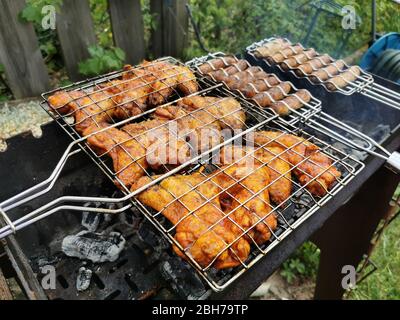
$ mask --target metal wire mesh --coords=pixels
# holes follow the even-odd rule
[[[234,96],[240,103],[242,109],[234,109],[223,116],[235,115],[243,109],[246,113],[246,118],[241,121],[238,132],[225,117],[219,118],[209,112],[207,106],[196,109],[172,120],[144,129],[140,134],[133,134],[126,130],[122,130],[126,124],[144,124],[148,120],[152,121],[160,108],[177,105],[183,98],[182,94],[175,90],[165,100],[163,105],[120,120],[113,119],[103,127],[101,123],[95,123],[97,129],[85,136],[76,129],[77,122],[71,121],[70,115],[49,111],[62,128],[74,139],[111,180],[116,181],[124,194],[177,249],[180,253],[215,291],[222,290],[249,268],[274,247],[308,217],[337,193],[363,168],[363,164],[345,153],[324,142],[324,132],[316,127],[304,127],[295,121],[291,124],[282,120],[277,120],[277,115],[267,110],[257,110],[247,100],[200,76],[197,80],[200,90],[189,95],[193,97],[210,96],[217,98],[211,105],[216,105],[227,98]],[[180,162],[175,170],[163,163],[157,169],[143,166],[141,160],[148,156],[147,147],[141,144],[141,136],[166,128],[170,137],[164,141],[167,146],[172,140],[185,143],[190,130],[183,135],[178,132],[172,132],[166,126],[187,116],[200,123],[196,130],[208,127],[218,120],[231,134],[208,147],[194,158]],[[184,246],[175,238],[178,228],[190,219],[195,218],[201,222],[203,218],[198,216],[199,209],[206,205],[212,210],[216,209],[219,215],[200,232],[199,237],[207,233],[214,236],[214,229],[223,222],[228,223],[236,230],[231,241],[225,243],[215,255],[205,263],[200,263],[198,258],[194,258],[192,249],[196,241]],[[145,205],[140,199],[141,195],[154,187],[158,187],[170,179],[176,179],[176,172],[185,182],[185,177],[195,176],[200,180],[178,195],[166,189],[170,200],[159,210],[154,210],[149,204]],[[229,148],[233,142],[236,146],[252,145],[252,135],[261,130],[279,132],[278,136],[267,143],[254,145],[239,158],[224,166],[216,160],[220,154],[221,148]],[[83,90],[90,95],[95,90],[105,89],[101,84],[120,79],[127,70],[71,85],[62,90]],[[286,172],[275,172],[275,178],[264,185],[258,184],[255,190],[246,185],[246,180],[258,175],[260,169],[276,170],[271,164],[277,159],[291,168]],[[263,195],[279,180],[290,182],[290,194],[278,203],[266,199]],[[135,165],[138,173],[133,184],[142,178],[150,181],[139,195],[120,177],[120,173]],[[342,174],[335,177],[333,183],[317,197],[310,187],[334,167]],[[298,154],[296,147],[311,143],[319,146],[318,153],[322,153],[329,161],[328,165],[321,167],[319,163],[314,161],[312,155]],[[113,129],[124,133],[123,138],[115,140],[115,135],[111,134],[111,145],[100,153],[89,140],[101,134],[108,136]],[[228,169],[241,165],[242,161],[251,157],[257,165],[250,168],[246,174],[238,178],[229,173]],[[229,210],[224,212],[215,207],[215,200],[223,194],[236,204]],[[233,256],[236,265],[219,271],[214,265],[227,253]],[[173,224],[166,216],[165,211],[168,207],[177,204],[184,211]],[[110,161],[110,155],[117,150],[128,159],[126,163],[117,169]],[[295,145],[283,146],[279,139],[285,133],[303,137]],[[241,258],[233,248],[238,241],[246,241],[249,245],[249,253]],[[252,214],[251,201],[257,201],[268,210],[260,215]],[[234,216],[243,209],[246,217],[252,221],[250,225],[245,226]],[[256,239],[252,233],[259,229],[261,225],[268,236],[261,241]],[[231,182],[227,185],[218,185],[215,179],[223,173]],[[201,201],[190,208],[185,199],[188,195],[197,197]],[[212,190],[217,189],[211,196],[203,195],[199,188],[205,184]],[[236,186],[247,195],[242,199],[238,198],[232,191]],[[301,165],[305,163],[314,166],[317,174],[311,174]],[[283,151],[276,153],[268,148],[269,143],[275,143]],[[288,154],[302,158],[297,164],[289,163]],[[134,142],[134,150],[142,148],[146,151],[136,155],[127,146]],[[268,152],[269,160],[265,161],[258,158],[259,151]],[[209,121],[204,122],[198,113],[207,114]],[[268,219],[276,221],[276,226],[269,225]],[[180,64],[172,58],[164,58],[175,64]],[[299,181],[298,174],[305,176],[305,181]],[[45,99],[55,92],[44,94]],[[47,99],[43,105],[48,111]],[[159,205],[162,199],[154,199]],[[98,114],[89,114],[88,119]]]
[[[264,79],[268,88],[279,90],[280,96],[281,99],[277,99],[266,90],[258,90],[254,85],[252,80],[244,80],[243,83],[247,84],[254,90],[255,94],[265,94],[272,103],[280,102],[287,108],[287,112],[281,115],[284,121],[288,123],[294,123],[306,119],[321,111],[321,102],[313,96],[311,95],[310,101],[305,101],[298,95],[299,91],[291,82],[289,92],[284,92],[280,86],[282,82],[276,75],[271,73],[268,76],[275,79],[276,85],[271,85],[268,80]],[[210,62],[211,60],[216,59],[234,58],[236,61],[240,61],[237,57],[226,54],[222,52],[215,52],[202,57],[197,57],[185,63],[191,68],[196,70],[199,75],[204,76],[199,67],[205,63],[209,64],[213,71],[223,70],[225,69],[216,69]],[[224,81],[219,81],[211,74],[206,75],[217,83],[222,82],[229,91],[234,92],[239,96],[249,101],[260,109],[267,110],[271,110],[270,108],[262,106],[258,100],[253,97],[247,97],[242,88],[237,89],[233,89]],[[289,97],[299,100],[300,108],[294,108],[284,100]],[[264,71],[259,67],[251,66],[246,60],[247,67],[255,69],[256,67],[260,72]],[[234,73],[231,77],[235,77]]]
[[[322,85],[328,92],[336,91],[349,96],[355,92],[360,92],[372,85],[374,81],[372,76],[359,68],[360,74],[358,75],[353,72],[352,71],[350,66],[343,62],[344,68],[335,70],[338,71],[334,74],[329,73],[325,68],[336,61],[327,55],[318,53],[313,48],[305,48],[299,43],[293,44],[286,38],[281,38],[271,37],[252,44],[246,48],[246,52],[256,61],[265,63],[267,67],[277,66],[281,72],[289,72],[297,78],[305,78],[313,85]],[[260,48],[280,39],[289,46],[285,49],[293,50],[287,54],[281,51],[276,52],[280,55],[282,55],[284,60],[279,59],[278,62],[274,56],[257,57],[255,54]],[[319,59],[322,65],[321,68],[315,68],[311,63],[312,73],[306,75],[300,67],[314,59]],[[324,69],[328,79],[322,79],[313,73]],[[342,75],[349,71],[354,78],[354,80],[349,81]],[[340,78],[344,84],[344,86],[339,86],[332,80],[335,78]],[[304,54],[303,60],[299,61],[296,55],[297,54]],[[311,50],[315,53],[311,56],[308,56],[307,53]],[[297,45],[300,49],[298,53],[293,49]],[[288,59],[294,59],[293,65],[288,62]],[[321,57],[328,57],[329,61],[324,61]]]

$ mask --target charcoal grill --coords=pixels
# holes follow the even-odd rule
[[[355,185],[353,180],[357,180],[360,184],[360,176],[364,171],[362,162],[350,156],[342,150],[331,146],[335,141],[335,137],[322,131],[311,123],[304,126],[304,123],[290,124],[276,119],[276,115],[272,114],[268,116],[263,112],[256,110],[250,106],[241,98],[237,97],[246,108],[247,114],[249,120],[248,127],[244,132],[229,141],[225,141],[220,147],[234,141],[246,136],[247,133],[260,129],[268,129],[272,128],[303,135],[308,139],[318,145],[331,156],[335,164],[341,168],[343,174],[343,180],[338,181],[333,189],[324,197],[320,199],[315,198],[307,194],[302,186],[296,185],[297,195],[306,194],[309,201],[302,210],[291,210],[296,204],[296,192],[291,198],[287,200],[287,207],[282,211],[280,207],[274,208],[280,217],[280,227],[276,231],[272,240],[263,247],[255,249],[251,258],[247,261],[247,265],[243,265],[237,270],[231,270],[218,273],[214,271],[200,269],[194,261],[189,261],[205,282],[217,291],[225,289],[219,296],[233,297],[232,294],[236,291],[236,297],[249,295],[250,290],[255,289],[255,282],[259,283],[261,278],[263,279],[271,272],[270,268],[264,272],[260,272],[259,268],[267,262],[271,266],[275,265],[279,261],[293,248],[293,244],[288,246],[283,250],[280,249],[283,243],[287,243],[301,235],[302,240],[311,233],[304,232],[305,225],[308,230],[315,230],[320,224],[319,222],[312,228],[308,222],[317,216],[321,217],[320,212],[327,211],[339,206],[338,200],[334,201],[334,199],[342,199],[346,191],[355,190]],[[31,244],[32,231],[37,235],[38,243],[37,247],[41,246],[41,250],[48,242],[49,238],[57,238],[60,234],[56,235],[48,223],[49,220],[61,223],[71,215],[63,215],[61,220],[60,216],[50,215],[44,220],[39,221],[35,224],[29,224],[24,230],[20,230],[16,235],[19,241],[25,237],[24,250],[27,256],[32,257],[32,255],[28,248]],[[2,198],[8,198],[13,194],[21,191],[21,185],[25,185],[24,175],[31,176],[35,172],[40,172],[41,176],[36,177],[38,181],[44,180],[48,175],[49,163],[44,164],[39,161],[33,163],[42,170],[23,172],[18,172],[17,177],[10,177],[10,181],[17,181],[23,182],[19,187],[13,183],[13,188],[3,188],[5,195],[2,194]],[[157,220],[157,214],[133,200],[134,201],[117,209],[110,209],[104,208],[103,212],[115,212],[116,210],[124,212],[132,205],[140,210],[149,220],[153,224],[164,234],[169,242],[174,242],[169,231],[165,227],[162,222]],[[83,194],[82,201],[102,201],[112,203],[120,203],[122,198],[98,198],[99,192],[92,190],[95,197],[86,197],[90,192],[83,190]],[[200,158],[206,159],[212,157],[212,150],[209,151],[193,161],[194,167],[186,163],[180,170],[184,172],[189,173],[205,163],[197,162]],[[25,216],[32,208],[39,207],[35,203],[38,199],[32,199],[33,202],[25,202],[21,203],[25,209],[18,212],[12,217]],[[75,167],[68,172],[74,173],[74,177],[81,175],[81,171],[75,169],[83,165],[77,161],[70,161],[67,163],[61,162],[61,168],[65,163],[66,167],[63,171],[63,178],[66,171],[71,164]],[[60,189],[59,196],[63,196],[70,193],[71,189],[66,188],[61,179],[53,186],[52,192]],[[53,132],[49,135],[45,133],[45,137],[58,137],[53,143],[48,141],[42,142],[47,149],[50,145],[56,145],[60,135],[53,126]],[[215,94],[219,96],[226,96],[227,92],[219,87],[216,87],[212,84],[209,88],[210,91],[205,90],[201,93],[211,92],[213,90],[217,90]],[[237,290],[244,279],[249,279],[253,274],[253,279],[240,295]],[[104,296],[113,299],[119,295],[125,296],[121,292],[117,294],[112,291]],[[9,235],[12,231],[12,226],[8,225],[1,230]],[[21,152],[20,146],[17,146],[12,158],[18,158],[19,152]],[[89,207],[81,207],[79,208],[72,208],[81,211],[90,211]],[[80,157],[83,152],[79,151],[74,151],[73,157]],[[72,127],[63,122],[61,124],[65,130]],[[44,203],[48,203],[51,198],[49,199],[47,193],[42,194],[47,198]],[[275,260],[277,252],[282,252],[279,259]],[[8,160],[7,154],[1,159],[6,163]],[[80,144],[81,150],[89,152],[85,147]],[[61,170],[56,172],[55,177],[61,176]],[[166,175],[172,175],[175,171],[171,171]],[[53,163],[56,164],[56,158],[52,158]],[[63,148],[67,144],[64,138]],[[95,163],[104,171],[97,161]],[[263,263],[255,263],[260,259]],[[16,225],[15,219],[11,224]],[[60,232],[63,233],[63,228],[60,228]],[[197,296],[204,297],[208,294]],[[116,123],[116,127],[122,123]],[[12,166],[17,167],[16,162]],[[55,182],[54,178],[49,182]],[[159,180],[153,180],[155,184]],[[126,200],[132,200],[129,196]],[[297,240],[294,243],[300,244]],[[179,262],[185,265],[184,261]],[[110,178],[115,178],[112,174]],[[11,235],[11,240],[15,237]],[[14,145],[11,141],[10,146]],[[12,246],[16,246],[15,242]],[[64,158],[67,158],[64,153]],[[62,147],[60,151],[62,154]]]

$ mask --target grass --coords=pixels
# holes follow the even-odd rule
[[[385,229],[372,255],[371,259],[376,265],[378,269],[360,283],[358,284],[356,288],[347,294],[346,299],[363,300],[395,300],[400,299],[400,215]],[[305,280],[315,281],[318,268],[319,254],[319,250],[311,242],[306,242],[284,263],[280,272],[283,277],[290,284],[297,283],[301,283]],[[400,186],[395,193],[395,197],[400,194]]]
[[[350,292],[347,298],[361,300],[359,299],[387,300],[400,299],[400,217],[399,217],[393,221],[385,231],[373,253],[372,260],[377,265],[378,269],[371,275],[358,285],[355,289]]]

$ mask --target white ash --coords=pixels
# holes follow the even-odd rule
[[[23,101],[17,104],[13,103],[8,103],[0,104],[0,140],[4,140],[24,132],[31,131],[35,137],[41,137],[41,131],[40,126],[52,120],[47,113],[43,110],[38,101]]]
[[[92,270],[88,269],[84,267],[81,267],[78,272],[78,276],[76,282],[76,287],[77,291],[81,292],[87,290],[89,287],[91,282],[92,274],[93,274]]]
[[[117,260],[121,251],[122,251],[125,245],[126,241],[120,233],[116,232],[111,232],[107,234],[94,233],[89,231],[82,231],[77,234],[68,236],[63,239],[62,246],[62,250],[67,256],[74,257],[85,260],[89,260],[95,263],[99,263],[108,261],[112,262]]]

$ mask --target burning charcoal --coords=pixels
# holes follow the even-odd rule
[[[76,283],[76,287],[77,291],[84,291],[88,289],[90,285],[92,276],[92,270],[88,269],[84,267],[81,267],[78,272],[78,275]]]
[[[95,233],[87,231],[82,231],[75,235],[71,235],[64,238],[62,244],[62,250],[67,256],[90,260],[95,263],[99,263],[107,261],[112,262],[118,259],[120,253],[124,247],[126,241],[125,240],[120,233],[115,232],[111,232],[107,235]]]
[[[186,263],[183,262],[182,259],[173,257],[169,259],[161,264],[161,268],[160,272],[165,279],[170,285],[173,291],[177,293],[181,298],[193,299],[197,299],[201,297],[206,291],[204,285],[198,276],[194,272],[192,268]]]

